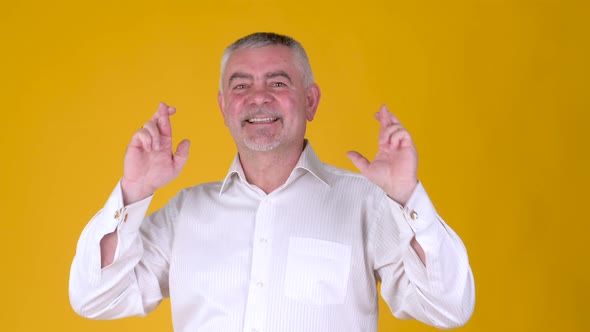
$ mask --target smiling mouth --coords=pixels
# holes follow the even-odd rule
[[[275,117],[268,117],[264,118],[252,118],[245,121],[251,124],[262,124],[275,122],[279,119]]]

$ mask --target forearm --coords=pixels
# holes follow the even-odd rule
[[[422,263],[422,264],[426,265],[426,255],[423,248],[421,246],[414,237],[413,237],[410,242],[410,245],[412,248],[416,253],[420,259],[420,260]]]
[[[97,244],[93,245],[97,250],[84,250],[80,246],[72,264],[70,275],[69,294],[72,307],[81,316],[94,319],[110,319],[145,314],[140,291],[135,278],[135,270],[142,256],[141,243],[133,244],[127,249],[120,245],[118,256],[112,263],[104,268],[100,268],[96,263],[100,264],[99,250]]]
[[[141,206],[123,207],[119,186],[115,190],[101,211],[86,226],[79,239],[75,256],[72,264],[70,276],[70,298],[72,306],[80,315],[92,318],[115,318],[118,314],[129,315],[140,315],[144,312],[142,308],[128,303],[126,310],[121,310],[112,305],[124,293],[131,297],[136,296],[140,301],[130,299],[130,303],[137,302],[141,304],[141,294],[131,295],[133,287],[133,278],[134,270],[143,256],[143,248],[139,234],[139,227],[145,214],[149,202]]]
[[[408,292],[413,293],[412,297],[421,304],[414,311],[423,310],[422,314],[431,325],[444,328],[452,328],[464,325],[470,319],[474,306],[474,285],[472,272],[469,265],[467,253],[459,237],[439,218],[428,229],[418,231],[413,238],[423,251],[424,258],[419,263],[416,256],[420,256],[411,245],[407,247],[402,257],[405,272],[408,277]]]
[[[461,240],[455,233],[437,214],[421,184],[405,207],[391,205],[391,214],[397,227],[393,232],[397,234],[399,256],[384,261],[379,271],[382,281],[382,294],[396,316],[403,318],[415,318],[432,325],[445,328],[456,327],[465,324],[472,314],[474,303],[474,291],[473,278],[465,248]],[[385,246],[380,250],[395,250],[395,248]],[[391,244],[396,238],[387,239]]]
[[[116,230],[108,234],[104,235],[100,242],[101,268],[108,266],[113,262],[117,247],[118,238],[118,234]]]

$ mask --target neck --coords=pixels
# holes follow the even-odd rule
[[[263,152],[247,150],[243,151],[239,151],[240,162],[247,180],[251,184],[255,185],[268,194],[274,191],[286,182],[297,163],[303,150],[304,146],[303,142],[298,147],[281,151],[277,150]]]

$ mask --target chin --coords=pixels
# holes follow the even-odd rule
[[[266,152],[271,151],[279,147],[281,143],[279,140],[277,140],[270,142],[254,142],[246,140],[244,143],[247,148],[253,151],[260,152]]]

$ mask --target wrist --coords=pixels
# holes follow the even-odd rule
[[[401,205],[405,206],[411,197],[415,190],[418,184],[418,180],[417,179],[404,183],[396,183],[393,187],[386,191],[386,194],[392,199]]]
[[[123,200],[124,205],[128,205],[137,202],[146,198],[153,194],[154,190],[150,188],[146,188],[145,184],[141,182],[133,181],[126,179],[124,176],[121,180],[121,189]]]

